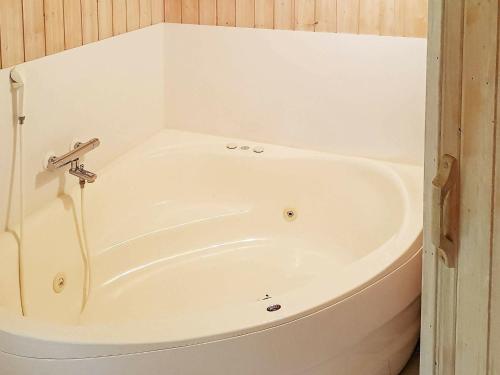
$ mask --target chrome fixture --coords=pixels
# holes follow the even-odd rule
[[[23,125],[25,121],[24,106],[24,82],[22,77],[20,73],[15,68],[10,71],[10,80],[12,89],[16,92],[16,111],[15,115],[19,125]]]
[[[95,181],[97,177],[95,173],[85,170],[83,164],[80,164],[80,158],[87,153],[99,146],[100,142],[98,138],[94,138],[84,144],[79,142],[75,144],[74,149],[59,157],[53,156],[49,158],[47,168],[50,172],[70,164],[70,168],[69,173],[79,178],[80,184],[84,184],[87,182],[91,183]]]

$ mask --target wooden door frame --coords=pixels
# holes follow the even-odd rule
[[[495,282],[500,276],[500,212],[500,183],[499,134],[497,130],[499,101],[498,91],[499,83],[499,5],[497,1],[477,0],[434,0],[429,2],[429,21],[426,128],[424,243],[422,314],[421,374],[495,375],[500,373],[500,362],[493,353],[500,353],[500,289]],[[432,180],[436,174],[440,157],[447,153],[458,160],[460,168],[459,188],[452,193],[458,204],[455,216],[450,218],[457,223],[457,229],[448,234],[458,245],[458,263],[456,268],[448,268],[439,257],[431,238],[432,228]]]

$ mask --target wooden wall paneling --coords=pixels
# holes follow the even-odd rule
[[[274,29],[294,30],[294,0],[274,0]]]
[[[113,35],[118,35],[127,32],[127,5],[126,0],[113,0]]]
[[[443,66],[441,80],[442,90],[441,109],[441,132],[440,155],[449,154],[460,162],[461,154],[461,143],[462,93],[463,27],[463,0],[445,1],[444,9],[442,35],[442,62]],[[438,349],[436,353],[437,374],[444,375],[455,375],[456,316],[457,300],[457,269],[448,267],[439,259],[437,268],[438,276],[436,319],[437,330],[436,339]],[[448,237],[453,239],[453,242],[458,243],[460,235],[457,231],[459,217],[458,206],[452,208],[456,214],[449,215],[453,223],[448,223]],[[459,186],[451,192],[450,202],[458,202],[459,192]]]
[[[63,0],[44,0],[45,31],[45,37],[46,55],[50,55],[64,50],[65,46],[64,37],[64,23]]]
[[[201,25],[216,25],[217,21],[217,13],[216,0],[199,0],[199,21]]]
[[[112,0],[98,0],[98,36],[99,40],[111,37],[113,34],[113,5]]]
[[[182,18],[182,23],[189,24],[198,24],[199,22],[199,4],[198,0],[181,0],[181,4],[182,8],[181,12]]]
[[[24,62],[24,56],[23,25],[23,17],[22,2],[18,0],[2,0],[1,4],[2,8],[0,12],[0,37],[1,39],[0,44],[2,60],[2,67],[8,67]]]
[[[380,0],[380,10],[379,8],[380,16],[380,35],[395,35],[396,25],[396,0]]]
[[[255,27],[255,6],[256,8],[255,0],[236,0],[236,26],[241,27],[246,27],[251,28]]]
[[[140,28],[140,0],[126,0],[126,13],[127,27],[127,31],[131,31],[136,30]]]
[[[98,5],[97,0],[81,0],[81,6],[82,28],[82,38],[83,44],[91,43],[97,41],[99,38]]]
[[[45,56],[45,33],[44,10],[43,0],[23,0],[23,14],[24,36],[24,41],[25,61],[29,61],[40,57]]]
[[[164,0],[152,0],[152,24],[155,24],[160,23],[164,21],[164,12],[165,14],[164,7]]]
[[[83,42],[82,37],[82,24],[81,7],[80,0],[64,0],[64,29],[65,49],[68,49],[76,47],[81,46]]]
[[[315,25],[315,0],[295,0],[295,11],[294,20],[295,18],[294,26],[295,30],[310,31],[314,31]]]
[[[152,24],[152,0],[140,0],[139,3],[139,24],[140,28],[148,26]]]
[[[236,19],[235,0],[217,0],[216,4],[217,8],[217,25],[224,26],[235,26],[236,22],[235,17]]]
[[[255,28],[271,29],[275,28],[274,27],[274,0],[255,0]]]
[[[175,23],[181,23],[182,21],[182,10],[181,12],[182,7],[181,0],[165,0],[165,18],[166,22]]]
[[[463,49],[463,80],[461,166],[460,244],[459,249],[457,300],[456,375],[487,374],[488,368],[488,342],[483,338],[488,337],[489,327],[489,295],[490,291],[491,251],[494,167],[494,153],[496,101],[496,93],[498,42],[498,1],[474,0],[466,0]]]
[[[381,4],[380,0],[360,0],[359,7],[359,34],[380,34],[380,19],[381,21],[380,4]]]
[[[359,31],[359,7],[360,5],[359,0],[337,0],[337,31],[340,33],[353,33],[357,34]]]
[[[402,7],[402,14],[404,18],[403,22],[404,24],[404,31],[403,36],[416,37],[425,37],[427,32],[427,20],[428,0],[416,0],[412,1],[404,0],[400,0]]]
[[[337,0],[316,0],[315,21],[316,19],[315,31],[320,32],[337,32]]]
[[[442,25],[444,0],[437,0],[432,2],[431,18],[429,20],[430,29],[427,56],[426,117],[425,138],[424,183],[424,209],[423,244],[423,261],[421,331],[420,374],[436,375],[435,360],[437,321],[436,303],[437,299],[437,267],[438,257],[437,252],[431,239],[433,231],[432,224],[432,211],[426,208],[433,206],[432,187],[432,181],[438,169],[439,148],[440,142],[442,84],[441,86],[442,63]]]

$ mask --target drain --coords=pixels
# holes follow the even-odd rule
[[[285,220],[290,221],[296,220],[297,214],[295,210],[290,208],[286,208],[283,212],[283,217],[284,215]]]
[[[273,312],[277,311],[281,309],[281,305],[277,304],[273,304],[275,305],[272,305],[268,307],[267,306],[267,311],[269,312]]]

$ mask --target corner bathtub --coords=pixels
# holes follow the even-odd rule
[[[0,307],[0,373],[4,375],[32,374],[63,375],[93,374],[244,375],[248,374],[279,375],[381,375],[398,374],[414,348],[419,332],[420,257],[422,220],[422,171],[421,167],[349,157],[182,132],[165,130],[102,169],[96,182],[85,187],[87,235],[92,264],[90,298],[81,314],[84,277],[79,188],[57,199],[25,219],[24,278],[26,317],[20,317],[18,305]],[[17,245],[10,234],[0,235],[0,248],[14,253]],[[65,276],[65,287],[60,294],[51,288],[56,274]],[[226,144],[235,143],[239,147],[230,151]],[[263,147],[263,153],[254,152],[254,147]]]

